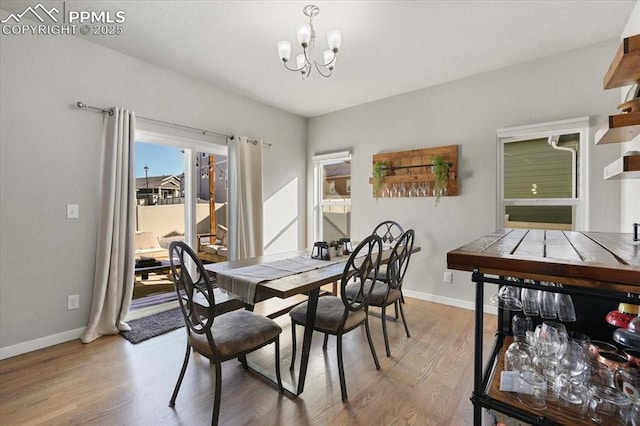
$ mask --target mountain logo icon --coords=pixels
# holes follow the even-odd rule
[[[30,16],[34,17],[43,24],[45,21],[44,17],[48,17],[54,22],[58,22],[57,18],[54,14],[55,12],[56,16],[59,12],[57,8],[53,7],[48,11],[40,2],[34,7],[28,6],[23,12],[18,14],[12,13],[5,19],[1,21],[2,24],[6,24],[11,20],[15,21],[15,23],[19,23],[22,18],[26,15],[30,14]]]

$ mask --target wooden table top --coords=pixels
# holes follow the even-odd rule
[[[340,262],[331,264],[327,266],[309,271],[273,280],[263,282],[258,285],[257,290],[261,297],[273,297],[286,298],[315,289],[320,287],[340,280],[343,274],[346,260],[347,261],[350,256],[342,256]],[[257,264],[261,264],[298,256],[310,256],[310,249],[305,249],[261,256],[248,259],[216,263],[205,265],[206,269],[213,272],[226,271]],[[384,250],[382,256],[382,261],[386,260],[390,257],[392,250]],[[412,253],[420,251],[420,247],[414,245]]]
[[[511,229],[500,229],[447,253],[448,269],[470,271],[477,269],[482,273],[528,278],[579,286],[634,293],[640,293],[640,242],[634,241],[631,234],[545,230]]]

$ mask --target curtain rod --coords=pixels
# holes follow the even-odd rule
[[[198,132],[204,135],[210,134],[221,137],[228,138],[234,141],[235,136],[209,130],[173,123],[136,115],[135,117],[143,120],[160,124]],[[88,105],[81,101],[76,102],[76,107],[83,109],[87,109],[108,114],[113,116],[113,111],[108,108],[101,108]],[[247,139],[247,142],[257,145],[260,141]],[[273,144],[262,142],[263,145],[271,148]]]

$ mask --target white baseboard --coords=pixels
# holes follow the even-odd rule
[[[85,327],[48,336],[6,347],[0,348],[0,360],[19,355],[65,342],[80,338],[85,329]],[[475,303],[436,295],[403,289],[403,293],[408,297],[457,307],[470,310],[475,310]],[[179,306],[177,301],[167,303],[137,310],[129,313],[126,319],[128,321],[164,311]],[[490,305],[484,305],[484,313],[497,314],[497,307]]]
[[[427,301],[438,303],[461,308],[471,310],[475,310],[475,303],[458,299],[451,298],[404,289],[403,288],[403,293],[405,296]],[[487,313],[497,315],[497,307],[492,305],[488,305],[484,304],[484,313]]]
[[[52,335],[9,346],[0,348],[0,360],[1,360],[33,351],[51,346],[80,338],[86,327],[75,329]]]

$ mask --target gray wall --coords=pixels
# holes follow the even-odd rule
[[[618,39],[516,66],[350,108],[309,120],[309,154],[352,149],[352,239],[364,238],[381,220],[392,219],[416,231],[416,242],[423,250],[414,256],[405,283],[409,295],[466,306],[474,299],[469,273],[453,272],[453,284],[442,285],[443,272],[446,268],[446,252],[496,229],[496,131],[501,128],[588,116],[594,126],[602,124],[608,114],[614,112],[619,100],[619,91],[602,91],[602,78],[617,47]],[[437,208],[432,198],[373,199],[368,179],[372,173],[372,155],[381,152],[424,148],[457,143],[460,147],[459,168],[460,196],[443,198]],[[602,168],[617,157],[620,147],[593,147],[593,131],[587,147],[590,161],[591,230],[619,232],[620,200],[620,182],[602,181]],[[313,180],[308,167],[308,180]]]
[[[261,139],[274,145],[264,152],[265,200],[285,187],[299,200],[304,200],[306,192],[306,120],[265,105],[237,96],[177,73],[141,61],[71,36],[3,36],[1,41],[0,168],[0,345],[2,349],[26,342],[34,348],[73,338],[87,325],[93,282],[97,218],[97,197],[101,149],[102,114],[77,109],[74,104],[80,100],[95,106],[125,106],[142,116]],[[306,223],[304,202],[300,202],[294,209],[295,222],[281,237],[277,247],[294,249],[304,245]],[[65,219],[66,203],[80,204],[80,220]],[[66,311],[66,301],[69,294],[80,294],[80,310]]]

